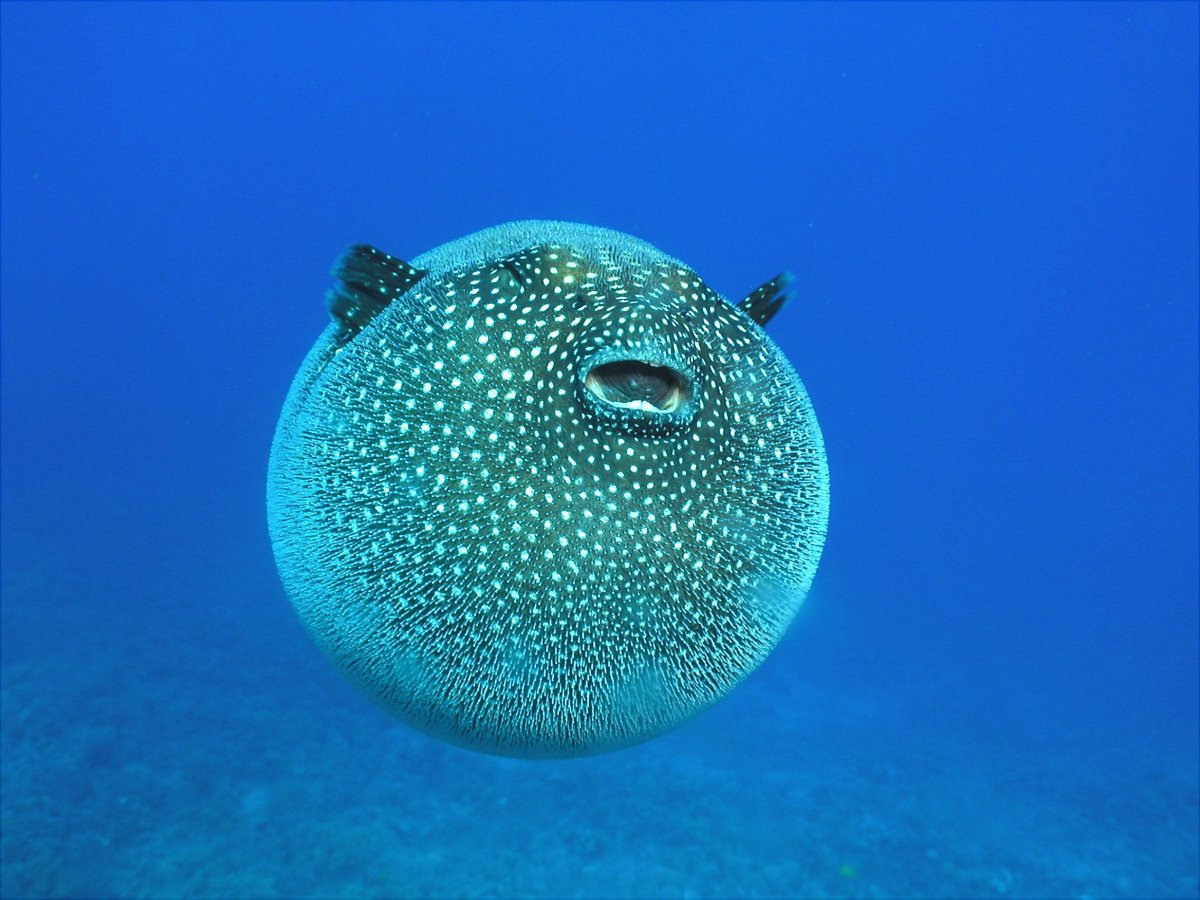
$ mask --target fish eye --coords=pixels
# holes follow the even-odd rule
[[[501,262],[499,270],[495,273],[498,284],[503,294],[517,294],[522,290],[524,281],[519,270],[515,264],[506,260]]]
[[[609,406],[653,414],[673,413],[681,409],[690,397],[690,381],[683,374],[668,366],[657,365],[635,359],[620,359],[597,365],[589,371],[584,382],[585,387],[593,396]]]

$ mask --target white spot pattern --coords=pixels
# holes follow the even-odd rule
[[[473,234],[412,261],[429,273],[342,346],[326,331],[306,360],[290,392],[273,444],[268,487],[269,520],[280,573],[297,610],[321,645],[384,705],[417,727],[475,749],[516,756],[572,756],[633,744],[667,730],[715,702],[763,660],[793,618],[814,576],[828,520],[828,477],[822,440],[807,394],[786,359],[762,329],[676,260],[625,234],[566,223],[522,222]]]

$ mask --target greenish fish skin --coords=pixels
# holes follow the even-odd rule
[[[328,299],[332,320],[303,363],[288,395],[273,442],[268,475],[268,519],[275,555],[286,590],[313,637],[369,695],[410,725],[468,748],[513,757],[572,757],[633,745],[681,724],[720,699],[765,658],[788,627],[811,585],[823,545],[829,509],[828,473],[822,437],[807,393],[788,361],[762,328],[789,296],[790,278],[780,275],[733,306],[680,261],[620,232],[562,222],[522,221],[485,229],[405,262],[362,244],[340,261]]]

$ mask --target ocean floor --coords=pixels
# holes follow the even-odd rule
[[[855,689],[787,678],[781,666],[770,666],[700,720],[656,742],[607,756],[567,762],[528,762],[487,757],[447,746],[403,727],[358,695],[311,645],[283,601],[220,596],[119,597],[86,590],[29,569],[5,570],[3,642],[1,892],[4,897],[845,897],[1185,897],[1199,894],[1196,760],[1140,742],[1082,731],[1049,737],[1015,713],[966,714],[941,687]]]

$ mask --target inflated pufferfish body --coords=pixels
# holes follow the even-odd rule
[[[822,439],[809,399],[788,361],[761,328],[786,298],[788,278],[780,275],[733,307],[683,264],[641,241],[614,231],[568,223],[529,221],[489,228],[406,262],[358,245],[340,261],[329,303],[333,320],[303,363],[288,396],[273,444],[268,483],[269,524],[278,565],[292,602],[316,639],[375,699],[413,726],[476,750],[521,757],[584,755],[643,741],[683,722],[719,699],[765,658],[790,623],[813,579],[827,526],[828,476]]]

